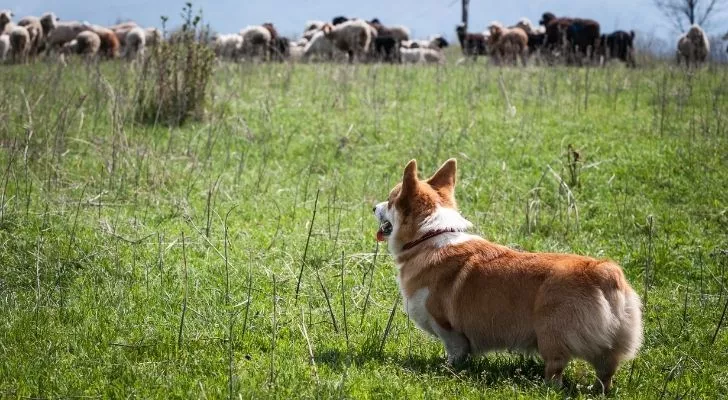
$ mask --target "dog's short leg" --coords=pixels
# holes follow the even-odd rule
[[[456,365],[463,362],[471,351],[469,341],[462,333],[442,328],[433,320],[432,325],[434,332],[442,341],[445,347],[447,354],[447,363],[450,365]]]

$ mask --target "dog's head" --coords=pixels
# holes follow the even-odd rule
[[[397,184],[390,192],[388,201],[382,202],[376,205],[373,210],[379,222],[379,229],[377,233],[377,241],[388,241],[390,252],[397,254],[406,249],[406,245],[436,232],[462,232],[470,228],[471,224],[458,213],[454,195],[457,166],[455,159],[450,159],[442,165],[434,175],[425,181],[418,178],[417,164],[415,160],[410,161],[405,168],[402,182]]]

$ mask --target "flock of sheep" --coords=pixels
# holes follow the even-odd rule
[[[157,28],[142,28],[132,21],[108,27],[77,21],[61,21],[52,13],[46,13],[39,17],[27,16],[14,23],[12,11],[2,10],[0,14],[0,61],[8,61],[23,63],[41,54],[58,54],[62,57],[71,54],[76,54],[92,57],[116,58],[121,57],[132,59],[143,56],[145,48],[154,45],[162,40],[162,34]]]
[[[338,16],[329,21],[310,21],[306,24],[301,38],[294,41],[279,35],[273,23],[247,27],[235,34],[216,34],[210,37],[209,44],[220,59],[233,61],[252,60],[330,61],[416,63],[445,63],[444,48],[450,45],[442,35],[435,35],[425,40],[413,40],[408,28],[401,26],[386,26],[377,19],[367,20]],[[524,17],[514,25],[506,26],[498,22],[491,23],[484,32],[468,32],[466,25],[458,25],[455,29],[464,57],[488,56],[495,64],[508,63],[525,65],[532,56],[549,63],[562,62],[569,64],[600,63],[610,59],[617,59],[635,67],[634,53],[635,32],[618,31],[601,35],[599,23],[591,19],[558,17],[547,11],[536,26]],[[12,11],[2,10],[0,14],[0,61],[24,62],[41,54],[57,54],[62,58],[67,55],[76,54],[91,58],[126,58],[132,60],[144,55],[145,48],[156,45],[163,39],[163,34],[157,28],[144,28],[131,21],[107,27],[76,21],[61,21],[51,12],[38,17],[27,16],[14,23]],[[709,54],[709,42],[705,33],[699,26],[693,25],[677,42],[678,63],[685,62],[688,66],[705,62]]]
[[[404,63],[445,63],[445,55],[442,49],[450,45],[442,35],[435,35],[426,40],[413,40],[408,28],[399,25],[385,26],[376,18],[369,21],[357,18],[338,16],[329,21],[307,21],[300,39],[293,41],[279,35],[272,23],[244,28],[240,33],[215,35],[212,39],[212,45],[218,57],[234,61],[249,59],[308,61],[312,60],[362,62],[372,61]],[[635,32],[618,31],[602,35],[599,23],[591,19],[562,17],[546,11],[536,27],[527,18],[523,18],[514,25],[508,27],[498,22],[492,22],[484,32],[468,33],[466,25],[457,25],[456,32],[464,57],[488,56],[495,64],[509,63],[526,65],[530,58],[549,63],[562,62],[569,64],[600,63],[610,59],[620,60],[632,67],[636,66],[634,55]],[[705,62],[709,54],[709,40],[700,26],[694,25],[678,41],[678,63],[683,61],[690,66]]]

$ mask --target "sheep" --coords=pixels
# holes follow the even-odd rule
[[[55,28],[51,31],[46,39],[46,52],[49,53],[60,48],[64,44],[74,40],[81,32],[92,29],[91,27],[87,22],[69,21],[55,22]]]
[[[32,46],[30,33],[26,27],[20,26],[16,26],[10,31],[9,38],[11,49],[11,55],[14,62],[26,63]]]
[[[410,40],[410,33],[409,29],[401,25],[386,27],[380,23],[379,19],[375,18],[368,23],[377,31],[378,36],[385,37],[391,37],[399,42]]]
[[[214,50],[217,57],[226,60],[237,60],[240,56],[243,43],[243,37],[238,34],[220,34],[214,40]]]
[[[9,34],[12,29],[13,29],[14,25],[12,22],[13,14],[10,10],[0,10],[0,34]]]
[[[9,35],[5,34],[1,34],[0,37],[0,62],[4,62],[6,59],[10,49],[10,44]]]
[[[265,59],[271,44],[273,37],[270,30],[264,26],[261,25],[257,26],[249,26],[240,31],[240,36],[242,36],[243,40],[241,52],[245,55],[249,55],[252,57],[259,55]]]
[[[26,16],[17,22],[17,26],[25,27],[28,32],[30,38],[31,48],[30,52],[33,54],[37,53],[44,39],[43,32],[43,28],[40,21],[40,17],[30,16]]]
[[[348,53],[350,63],[353,63],[355,59],[361,60],[364,54],[366,54],[369,50],[373,35],[373,28],[366,22],[362,20],[351,20],[335,26],[329,24],[325,25],[322,29],[327,38],[333,42],[335,47],[344,52]]]
[[[133,60],[143,58],[145,52],[146,42],[146,35],[145,30],[139,27],[130,29],[125,38],[124,54],[123,56],[128,60]]]
[[[707,36],[702,28],[698,25],[694,23],[688,31],[679,38],[677,48],[677,64],[680,65],[681,60],[685,60],[686,66],[690,67],[691,63],[696,66],[706,61],[710,52],[710,45]]]
[[[410,40],[401,42],[401,47],[406,48],[420,48],[441,49],[449,46],[449,42],[440,35],[434,35],[428,40]]]
[[[111,29],[96,25],[91,25],[89,29],[98,35],[100,39],[100,45],[99,54],[104,57],[113,59],[119,57],[120,51],[120,43],[118,37]]]
[[[83,55],[88,59],[95,57],[98,53],[101,47],[101,38],[92,30],[80,32],[75,39],[63,45],[62,50],[62,54],[74,54]]]
[[[341,57],[342,53],[327,36],[323,30],[317,32],[308,42],[302,51],[301,61],[310,61],[311,59],[318,60],[330,60]]]
[[[498,63],[503,58],[512,58],[514,65],[517,65],[518,58],[520,55],[524,66],[526,63],[526,54],[528,50],[528,37],[525,31],[519,28],[506,28],[498,22],[493,22],[488,27],[490,34],[488,45],[494,58]]]
[[[404,63],[421,63],[438,64],[443,65],[445,62],[445,57],[443,52],[439,50],[430,48],[400,48],[401,60]]]
[[[471,56],[475,59],[480,55],[487,55],[487,41],[486,34],[482,33],[467,33],[465,25],[461,24],[456,26],[456,32],[464,56]]]

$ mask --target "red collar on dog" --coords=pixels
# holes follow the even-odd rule
[[[431,231],[425,234],[420,238],[405,244],[402,249],[404,251],[411,249],[425,241],[432,238],[445,233],[454,233],[459,231],[451,228],[452,229],[444,229]]]

